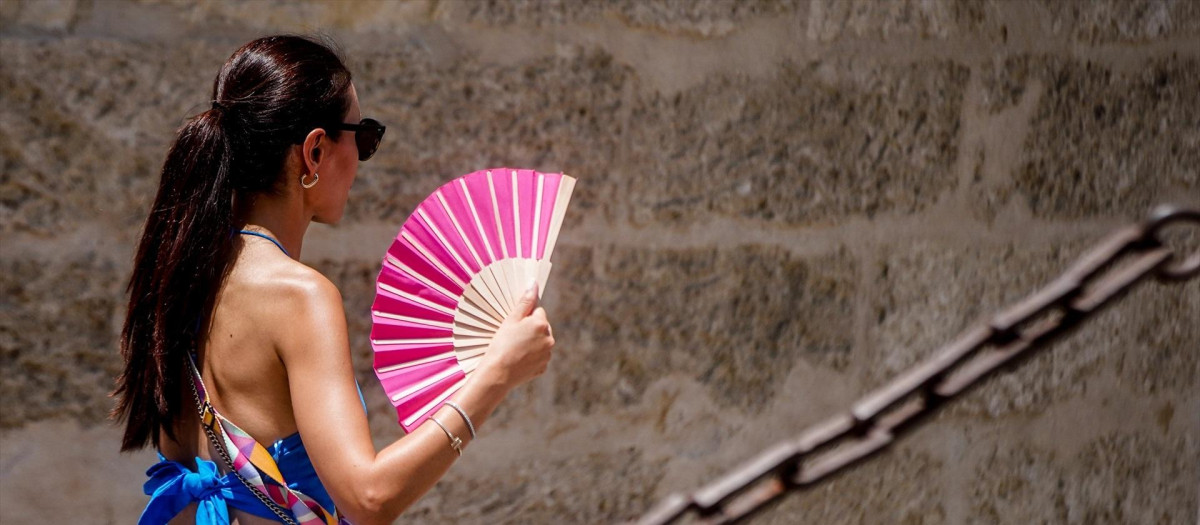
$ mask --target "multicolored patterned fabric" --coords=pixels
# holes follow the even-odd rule
[[[341,522],[336,514],[329,512],[313,499],[289,487],[274,459],[266,449],[247,433],[217,412],[210,402],[198,368],[193,359],[191,363],[196,390],[202,404],[202,424],[212,428],[221,438],[225,449],[233,462],[233,468],[248,482],[278,505],[291,511],[298,523],[302,525],[336,525]]]

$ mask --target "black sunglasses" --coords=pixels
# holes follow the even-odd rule
[[[328,126],[329,129],[351,131],[355,132],[355,140],[358,152],[358,160],[361,162],[369,160],[377,150],[386,129],[384,125],[374,119],[368,118],[364,118],[358,124],[346,123],[338,123]]]

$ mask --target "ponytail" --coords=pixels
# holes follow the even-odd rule
[[[118,400],[111,417],[126,421],[121,450],[134,450],[158,443],[162,431],[172,440],[181,410],[191,410],[188,358],[205,342],[214,302],[233,261],[233,195],[278,191],[287,151],[313,129],[342,121],[350,107],[350,73],[330,46],[304,37],[282,35],[261,38],[244,45],[229,58],[215,78],[212,94],[213,108],[192,118],[180,131],[163,164],[160,186],[137,249],[128,290],[130,298],[120,343],[124,366],[113,394]],[[338,132],[330,130],[327,135],[336,141]]]
[[[206,312],[210,311],[229,262],[233,186],[230,180],[232,153],[230,137],[221,124],[227,112],[216,108],[192,118],[179,132],[163,166],[161,184],[139,244],[128,290],[130,296],[129,311],[121,335],[121,350],[126,365],[114,391],[119,399],[113,415],[119,419],[128,419],[122,442],[122,450],[138,450],[150,442],[157,446],[160,429],[174,440],[174,422],[183,406],[182,388],[190,378],[186,363],[207,328]]]

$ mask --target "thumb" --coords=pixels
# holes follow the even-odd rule
[[[514,309],[509,315],[507,320],[512,321],[519,321],[530,315],[530,314],[537,306],[539,302],[538,291],[538,284],[534,280],[526,291],[518,301]]]

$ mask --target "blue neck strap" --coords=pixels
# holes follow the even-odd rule
[[[284,247],[275,239],[267,235],[258,232],[246,230],[243,229],[238,231],[238,233],[242,234],[255,236],[266,239],[274,244],[286,255],[290,258],[290,255]]]

